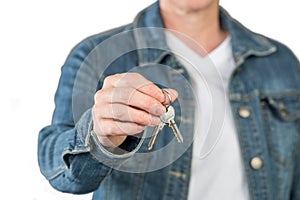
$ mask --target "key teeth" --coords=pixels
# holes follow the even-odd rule
[[[179,143],[183,143],[183,137],[182,136],[175,127],[177,125],[174,123],[171,124],[170,122],[169,126],[172,130],[178,142]]]
[[[174,120],[175,115],[175,111],[173,107],[171,105],[167,105],[169,106],[166,106],[167,110],[167,112],[161,116],[160,115],[160,120],[161,120],[160,124],[155,127],[152,133],[150,140],[148,144],[148,150],[150,150],[153,148],[156,138],[159,133],[164,127],[166,125],[168,125],[172,130],[178,142],[179,143],[183,143],[183,138]]]

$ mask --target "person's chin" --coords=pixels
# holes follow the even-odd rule
[[[190,12],[195,12],[199,11],[204,10],[217,3],[215,0],[185,0],[185,1],[182,5],[182,7],[185,11]]]

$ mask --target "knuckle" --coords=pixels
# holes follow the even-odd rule
[[[106,85],[112,83],[115,78],[115,75],[113,75],[105,77],[103,82],[105,86]]]
[[[94,115],[98,115],[99,111],[100,109],[101,111],[101,105],[99,103],[95,103],[92,107],[92,111]]]
[[[123,109],[115,108],[113,108],[112,111],[112,115],[114,119],[118,119],[121,120],[125,119],[125,114]]]
[[[110,75],[104,78],[103,83],[103,87],[116,87],[120,79],[122,78],[123,74],[121,74],[117,73],[117,74]]]
[[[114,93],[114,89],[100,89],[102,90],[98,90],[94,96],[95,103],[110,102],[112,102],[113,98],[112,98]]]
[[[134,90],[130,88],[125,88],[127,89],[123,89],[120,93],[120,97],[121,101],[125,103],[129,103],[132,98],[133,93],[134,95]]]
[[[139,73],[133,72],[130,72],[126,73],[126,76],[129,78],[137,78],[141,76]]]
[[[135,79],[131,77],[132,76],[127,74],[125,75],[119,79],[118,83],[117,83],[119,87],[126,86],[130,86],[132,81]]]
[[[157,102],[152,98],[147,99],[149,100],[145,100],[144,104],[146,109],[148,110],[146,111],[150,111],[150,110],[153,106],[157,104]]]
[[[137,73],[127,73],[125,77],[125,79],[128,83],[132,83],[132,82],[139,85],[136,85],[140,87],[142,82],[143,84],[146,80],[141,74]]]
[[[138,73],[130,73],[132,76],[132,78],[141,79],[144,77],[140,74]]]
[[[140,117],[141,121],[142,119],[141,123],[145,125],[150,125],[151,124],[151,120],[149,116],[150,115],[146,113],[142,113]]]
[[[135,91],[135,89],[134,89],[129,88],[124,91],[124,96],[126,99],[130,99],[134,93]]]
[[[103,106],[102,104],[94,104],[92,108],[92,113],[95,118],[100,118],[101,120],[101,118],[106,116],[108,111],[107,110],[107,106]]]
[[[92,114],[93,116],[97,116],[97,112],[99,108],[99,105],[98,104],[94,104],[92,108]]]
[[[153,94],[157,99],[158,97],[158,99],[160,102],[165,100],[164,94],[160,91],[162,90],[155,90],[153,93]]]
[[[98,102],[103,98],[104,94],[104,90],[100,89],[102,90],[98,90],[95,94],[94,97],[94,101],[97,102]]]

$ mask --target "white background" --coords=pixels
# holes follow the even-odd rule
[[[37,139],[39,130],[50,123],[52,112],[54,108],[53,100],[60,73],[60,68],[72,47],[84,38],[90,35],[131,22],[138,11],[155,1],[153,0],[87,0],[83,1],[75,0],[58,0],[46,1],[30,0],[24,1],[20,0],[0,1],[0,54],[1,58],[0,89],[1,94],[0,103],[1,143],[0,147],[1,157],[0,173],[1,191],[1,199],[51,200],[91,199],[91,194],[80,196],[75,196],[58,192],[53,189],[39,172],[37,160]],[[283,1],[263,0],[240,1],[236,0],[221,0],[221,4],[236,18],[251,29],[276,39],[288,45],[299,58],[300,56],[299,22],[300,16],[298,0],[287,0]]]

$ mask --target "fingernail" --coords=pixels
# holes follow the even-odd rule
[[[166,112],[166,108],[161,104],[155,104],[149,109],[149,113],[153,114],[151,115],[159,116],[165,113]]]

